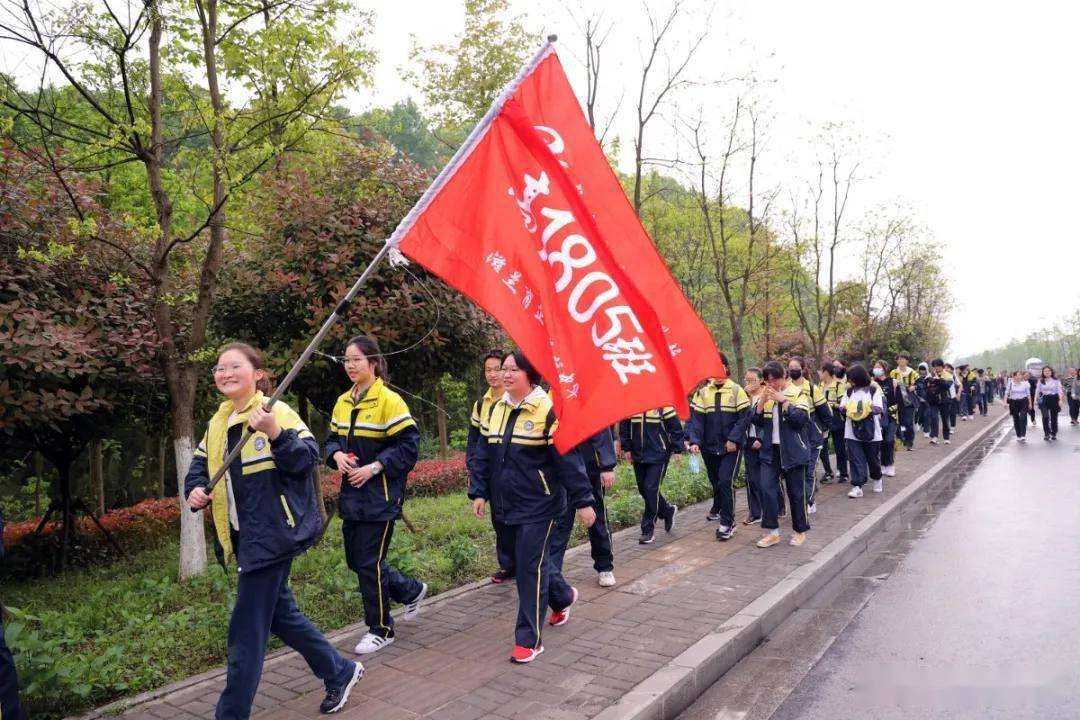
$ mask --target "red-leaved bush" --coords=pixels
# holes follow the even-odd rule
[[[468,481],[464,455],[460,454],[446,460],[434,459],[419,461],[408,477],[407,485],[410,496],[436,496],[466,490]],[[328,471],[321,476],[321,480],[324,498],[328,503],[336,500],[340,492],[341,476],[339,471]]]

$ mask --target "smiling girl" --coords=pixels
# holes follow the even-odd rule
[[[213,370],[215,384],[225,399],[211,419],[185,479],[185,496],[192,511],[212,505],[217,539],[226,558],[236,556],[238,577],[236,599],[229,625],[227,680],[216,709],[216,720],[244,720],[249,717],[261,674],[267,642],[271,632],[300,653],[327,690],[319,711],[327,714],[340,710],[363,673],[362,665],[343,658],[299,610],[288,584],[292,559],[313,545],[321,531],[321,518],[313,490],[312,475],[318,463],[318,446],[310,431],[291,408],[279,401],[269,411],[265,407],[269,383],[260,353],[248,344],[232,343],[223,349]],[[223,483],[212,493],[205,492],[211,476],[216,473],[231,449],[237,445],[247,425],[255,433],[226,471]]]
[[[343,473],[338,507],[343,521],[344,546],[347,565],[357,574],[368,631],[355,648],[357,655],[376,652],[394,641],[394,621],[390,613],[391,602],[406,604],[405,619],[414,619],[427,592],[427,585],[404,575],[386,562],[396,520],[400,519],[405,495],[407,476],[417,462],[420,434],[408,408],[400,395],[386,387],[387,364],[376,340],[368,336],[356,336],[346,344],[343,366],[353,386],[338,398],[333,411],[330,434],[324,448],[327,464]]]

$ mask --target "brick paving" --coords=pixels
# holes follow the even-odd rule
[[[336,717],[369,720],[512,718],[579,720],[593,717],[785,577],[893,495],[1003,413],[998,403],[988,417],[957,424],[959,433],[952,446],[929,446],[919,433],[914,452],[898,451],[896,478],[886,478],[886,490],[881,496],[868,491],[858,502],[845,498],[849,486],[825,485],[818,489],[818,507],[806,545],[797,549],[785,543],[765,551],[754,547],[761,528],[741,526],[733,539],[723,544],[714,539],[715,524],[705,521],[706,504],[681,509],[676,528],[669,536],[660,531],[653,546],[639,546],[635,529],[615,535],[616,588],[599,588],[586,547],[567,553],[565,575],[581,592],[568,625],[543,631],[545,653],[528,666],[514,666],[508,660],[516,614],[516,593],[513,584],[487,585],[425,604],[418,620],[398,623],[395,644],[363,660],[367,674],[354,690],[346,708]],[[256,700],[255,720],[296,720],[319,717],[322,686],[297,654],[282,650],[268,660]],[[213,717],[213,707],[224,683],[223,674],[211,673],[206,678],[119,713],[113,708],[104,711],[131,720],[184,720]],[[331,635],[333,643],[349,656],[364,627],[355,626]],[[739,493],[737,518],[745,516],[745,493]],[[781,528],[786,538],[790,525]]]

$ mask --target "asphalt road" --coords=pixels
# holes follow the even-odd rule
[[[1010,432],[972,473],[951,499],[945,498],[936,512],[863,569],[835,583],[776,630],[769,640],[736,666],[681,716],[685,720],[822,720],[959,719],[1080,718],[1080,427],[1071,427],[1066,413],[1057,443],[1044,443],[1041,428],[1029,428],[1027,445],[1017,443]]]

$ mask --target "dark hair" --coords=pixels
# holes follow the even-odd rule
[[[767,380],[774,379],[781,379],[787,377],[787,372],[783,365],[776,361],[768,361],[763,368],[763,379]]]
[[[874,364],[882,367],[885,374],[888,374],[890,370],[890,366],[888,362],[884,360],[877,360]]]
[[[1040,372],[1040,379],[1043,379],[1043,371],[1049,369],[1051,372],[1051,379],[1057,379],[1056,372],[1050,365],[1045,365]]]
[[[978,369],[977,370],[977,374],[981,375],[986,373],[985,372],[984,369],[980,368]]]
[[[360,335],[352,338],[347,342],[345,348],[354,347],[362,353],[365,357],[373,366],[373,371],[376,377],[384,380],[388,379],[388,368],[387,363],[376,340],[372,337],[367,335]]]
[[[761,368],[755,367],[750,367],[746,369],[746,373],[752,373],[756,375],[759,380],[763,379],[763,372]]]
[[[860,364],[853,364],[847,371],[847,377],[850,384],[856,388],[862,388],[869,387],[871,383],[870,375],[864,366]]]
[[[728,359],[726,355],[723,351],[719,351],[719,356],[726,370],[730,370],[730,365]]]
[[[831,375],[834,373],[834,367],[832,363],[824,363],[821,367],[821,372],[825,372]]]
[[[897,357],[898,360],[902,358],[910,362],[911,358],[907,353],[899,353]]]
[[[792,356],[788,359],[788,363],[794,362],[798,363],[800,369],[805,371],[805,364],[803,358],[800,356]]]
[[[936,358],[931,361],[931,367],[944,367],[945,364],[942,358]]]
[[[219,349],[218,358],[226,352],[231,351],[236,351],[242,354],[249,362],[255,370],[260,370],[264,371],[264,377],[256,381],[256,390],[269,394],[273,388],[268,374],[265,369],[265,363],[261,352],[253,346],[249,344],[241,342],[232,342]]]
[[[525,372],[531,384],[535,386],[542,384],[542,377],[536,369],[519,348],[511,351],[503,353],[501,360],[504,364],[507,358],[513,357],[517,366]]]
[[[482,363],[486,364],[487,360],[494,359],[500,361],[500,365],[503,358],[503,352],[499,350],[495,349],[491,349],[485,353],[482,359]]]

